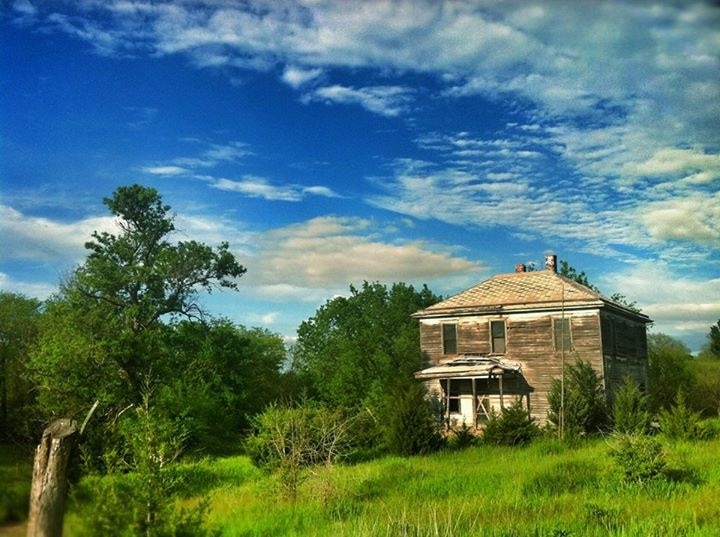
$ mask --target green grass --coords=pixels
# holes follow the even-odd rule
[[[668,477],[643,485],[624,484],[609,453],[608,439],[594,439],[571,447],[551,440],[540,440],[526,447],[512,448],[482,446],[415,458],[388,457],[355,465],[338,465],[331,470],[317,469],[302,483],[299,499],[293,504],[280,496],[278,479],[253,467],[244,456],[202,460],[181,465],[180,503],[189,507],[204,499],[209,502],[208,523],[226,537],[293,536],[340,537],[361,536],[454,537],[475,536],[673,536],[720,536],[720,440],[664,443],[669,457]],[[82,526],[82,497],[74,502],[66,519],[65,535],[74,536]]]

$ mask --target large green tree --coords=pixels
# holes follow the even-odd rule
[[[261,328],[247,329],[223,319],[209,322],[184,321],[175,326],[168,341],[170,353],[166,366],[170,369],[165,376],[169,379],[159,392],[159,404],[172,415],[184,415],[194,443],[206,449],[222,450],[227,446],[238,446],[237,438],[247,430],[251,418],[263,410],[267,404],[284,397],[281,370],[286,357],[286,350],[281,337]]]
[[[199,292],[221,287],[236,288],[235,280],[245,272],[224,243],[215,248],[193,241],[169,242],[174,228],[173,217],[156,190],[138,185],[117,188],[112,197],[102,200],[116,218],[120,233],[95,232],[86,244],[88,257],[62,284],[59,293],[50,299],[41,325],[39,345],[32,358],[34,378],[39,388],[38,400],[46,416],[63,415],[75,416],[87,410],[95,399],[99,399],[108,416],[116,415],[126,406],[140,401],[143,384],[151,377],[161,374],[166,348],[168,322],[178,318],[201,317],[202,310],[197,301]]]
[[[404,283],[396,283],[388,288],[385,284],[364,282],[361,288],[350,286],[350,297],[336,297],[319,308],[314,316],[302,323],[298,331],[298,340],[295,351],[295,365],[307,380],[318,398],[336,405],[352,408],[379,401],[387,394],[398,377],[409,376],[421,367],[418,323],[410,315],[441,300],[425,286],[418,290]]]
[[[649,401],[651,409],[656,411],[670,408],[674,402],[678,391],[689,392],[693,383],[693,377],[690,369],[692,358],[689,348],[680,341],[668,335],[661,333],[650,333],[648,337],[648,389]]]
[[[0,432],[7,436],[27,436],[32,429],[30,421],[29,407],[32,400],[31,394],[32,388],[27,376],[28,354],[37,337],[37,327],[41,305],[40,301],[20,294],[0,291]]]

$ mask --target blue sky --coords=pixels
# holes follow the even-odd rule
[[[93,231],[115,229],[101,200],[119,186],[137,183],[155,187],[176,212],[177,240],[192,238],[215,244],[225,240],[248,270],[237,293],[216,293],[202,300],[209,310],[246,326],[263,326],[292,340],[298,325],[326,301],[363,281],[426,283],[438,294],[449,295],[523,262],[540,264],[549,250],[582,271],[605,293],[622,292],[656,321],[652,330],[676,336],[697,351],[720,314],[720,8],[701,2],[562,2],[263,0],[172,1],[92,0],[57,1],[10,0],[0,4],[0,288],[43,298],[56,290],[60,279],[85,258],[83,245]]]

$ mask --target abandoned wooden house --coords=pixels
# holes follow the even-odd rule
[[[481,427],[493,410],[497,412],[519,400],[541,424],[546,421],[548,410],[547,398],[553,379],[560,379],[564,365],[581,360],[590,363],[603,380],[607,398],[628,374],[642,387],[647,384],[647,350],[646,325],[652,321],[646,315],[639,313],[557,273],[557,256],[547,255],[545,270],[527,271],[524,265],[517,265],[514,273],[500,274],[445,300],[414,314],[420,324],[421,349],[428,367],[416,373],[415,378],[426,382],[431,393],[442,401],[446,425],[452,427],[463,423],[471,427]]]

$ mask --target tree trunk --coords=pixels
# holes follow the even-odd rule
[[[27,537],[58,537],[62,535],[65,499],[67,491],[67,473],[71,451],[76,441],[78,434],[75,421],[67,419],[58,419],[44,430],[40,444],[37,446],[35,455],[30,500]]]

